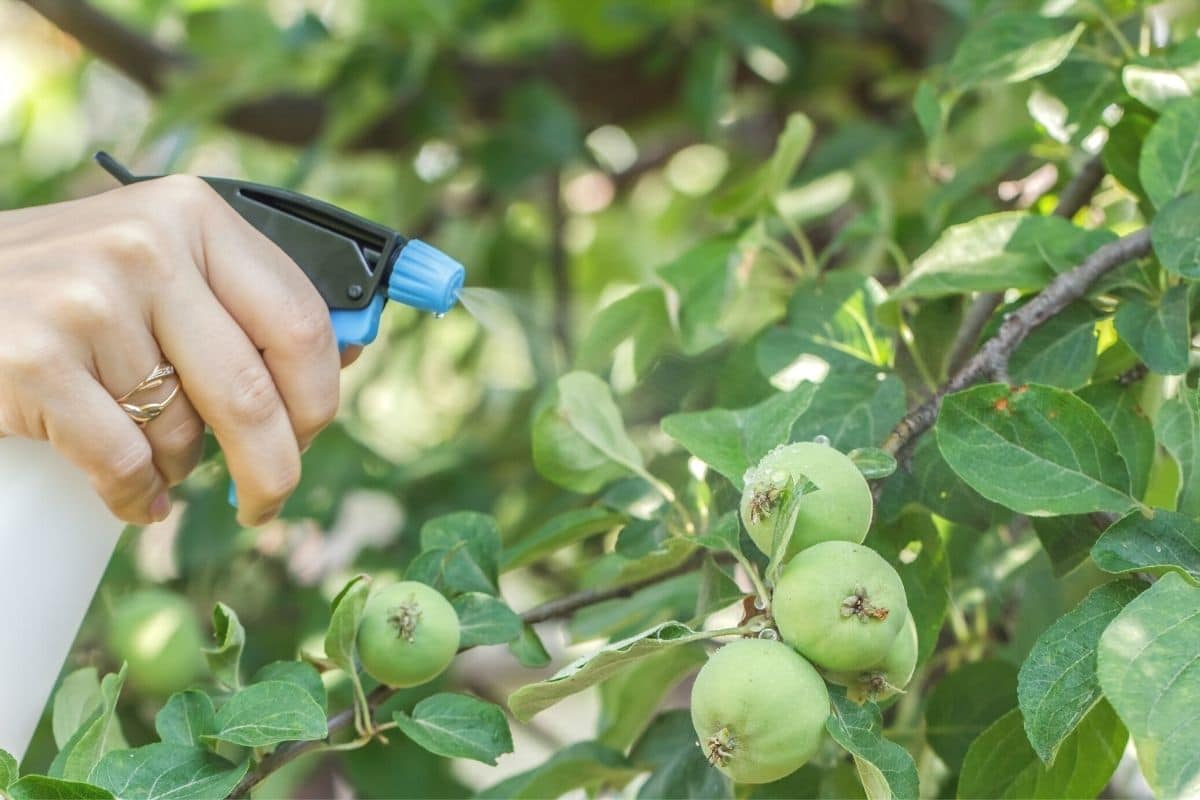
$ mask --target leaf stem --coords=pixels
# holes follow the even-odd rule
[[[805,267],[807,272],[814,275],[819,272],[818,263],[813,245],[801,227],[797,225],[786,215],[775,208],[776,214],[786,227],[790,235],[801,251]]]
[[[756,595],[761,599],[764,604],[764,612],[769,613],[771,605],[771,596],[766,587],[755,565],[739,550],[732,553],[736,561],[746,573],[754,588]]]

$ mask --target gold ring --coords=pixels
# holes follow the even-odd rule
[[[117,399],[123,410],[140,426],[145,426],[162,414],[179,393],[180,388],[178,381],[166,398],[160,401],[138,404],[129,402],[133,397],[141,393],[158,388],[169,378],[175,375],[175,368],[164,359],[137,386]]]

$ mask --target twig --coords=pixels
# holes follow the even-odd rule
[[[658,111],[679,95],[685,69],[648,69],[646,65],[664,53],[662,37],[615,56],[597,57],[574,45],[555,46],[524,61],[505,62],[486,61],[459,54],[447,55],[435,68],[460,77],[462,94],[470,115],[485,121],[500,119],[505,111],[502,100],[514,86],[532,80],[546,82],[566,97],[588,124],[621,124]],[[26,4],[99,57],[156,95],[165,89],[169,72],[196,67],[197,61],[192,55],[166,48],[84,0],[23,0]],[[327,96],[280,90],[239,104],[224,113],[224,122],[235,130],[284,144],[303,146],[318,139],[332,111]],[[402,96],[346,146],[353,150],[395,150],[413,142],[412,127],[406,123],[413,109],[428,101],[429,93],[442,91],[436,80],[424,91]],[[751,70],[739,70],[734,80],[755,83],[758,79]]]
[[[912,411],[895,427],[882,448],[896,457],[930,427],[936,418],[943,397],[993,375],[1006,364],[1007,358],[1030,332],[1086,293],[1089,287],[1104,274],[1133,259],[1146,255],[1151,250],[1149,228],[1144,228],[1101,247],[1074,269],[1059,275],[1026,305],[1007,316],[996,335],[987,341],[980,350],[957,371],[935,396]]]
[[[1100,156],[1092,156],[1065,187],[1053,212],[1054,215],[1070,219],[1089,202],[1099,186],[1105,174],[1104,166]]]
[[[609,600],[630,596],[641,589],[693,571],[703,564],[706,553],[699,551],[678,566],[659,574],[621,586],[602,590],[592,589],[573,593],[532,608],[520,616],[524,623],[533,624],[568,616],[580,609]],[[284,743],[246,775],[231,794],[229,798],[245,798],[253,788],[268,776],[297,758],[311,752],[329,749],[326,740]],[[327,739],[352,726],[354,721],[354,710],[350,707],[334,714],[328,719]],[[397,690],[380,685],[367,696],[368,704],[373,712],[394,695]],[[460,653],[474,648],[461,648]]]
[[[580,591],[545,603],[527,611],[521,617],[526,624],[534,624],[570,615],[579,609],[609,600],[629,597],[641,589],[695,570],[703,563],[704,553],[698,552],[674,568],[659,574],[631,583],[606,589],[593,589]]]
[[[974,349],[983,330],[1003,299],[1003,293],[985,292],[975,297],[965,314],[947,357],[947,370],[951,375],[960,369]],[[1102,180],[1105,173],[1102,161],[1098,155],[1089,159],[1075,176],[1066,184],[1053,212],[1054,215],[1070,219],[1085,205],[1089,202]]]

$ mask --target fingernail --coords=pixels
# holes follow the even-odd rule
[[[171,500],[168,492],[164,492],[157,496],[151,505],[149,511],[151,518],[156,521],[162,521],[168,516],[171,510]]]

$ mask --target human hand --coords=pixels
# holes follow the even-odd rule
[[[167,488],[181,482],[200,460],[205,422],[218,439],[238,488],[240,523],[257,526],[274,517],[300,480],[300,453],[337,412],[339,356],[327,308],[309,279],[283,251],[247,223],[198,177],[168,176],[69,202],[0,213],[0,434],[47,440],[85,472],[114,515],[135,524],[164,519],[171,507]],[[132,389],[164,359],[175,366],[178,378],[136,400],[164,400],[178,379],[181,391],[158,418],[141,427],[114,400]]]

